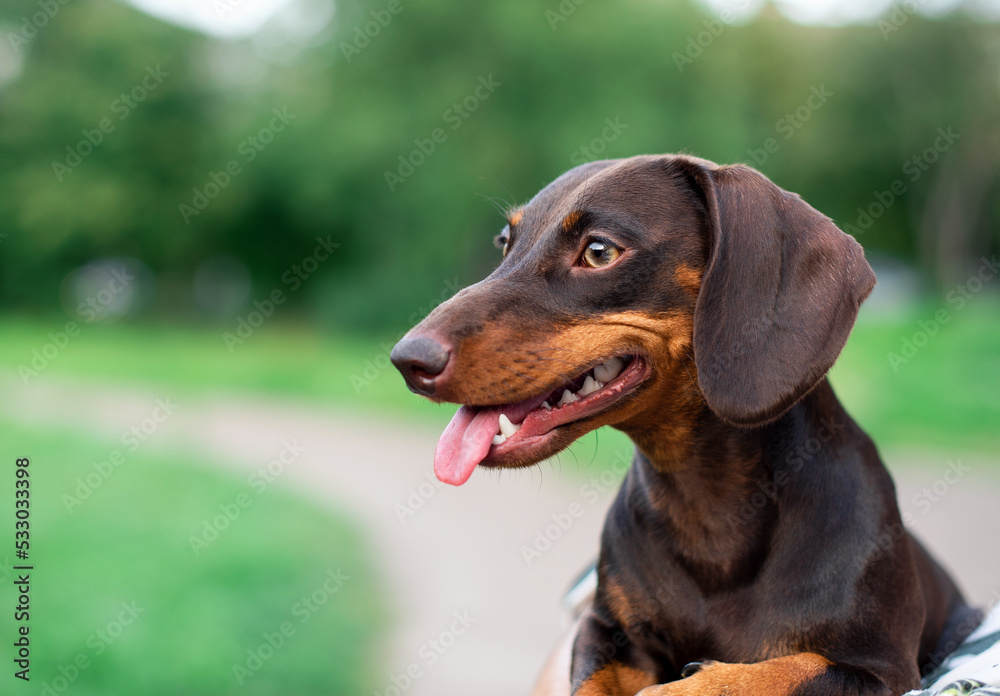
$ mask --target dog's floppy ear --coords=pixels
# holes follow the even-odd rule
[[[833,364],[845,344],[861,304],[876,282],[859,244],[795,194],[780,189],[760,173],[744,165],[710,168],[697,164],[695,178],[705,194],[711,250],[695,308],[693,340],[699,385],[709,407],[725,421],[742,426],[761,425],[778,417],[815,386]]]

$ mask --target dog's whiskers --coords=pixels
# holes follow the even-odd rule
[[[688,362],[683,362],[684,368],[693,386],[697,389],[698,385],[696,380],[690,372]],[[688,350],[684,350],[684,355],[689,359],[690,363],[694,363],[694,358]]]
[[[498,196],[491,196],[477,192],[476,195],[486,200],[491,203],[496,211],[503,217],[508,217],[510,213],[516,206],[512,203],[510,203]]]

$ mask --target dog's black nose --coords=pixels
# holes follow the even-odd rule
[[[443,372],[450,358],[450,351],[436,340],[426,337],[404,337],[393,349],[390,356],[391,361],[402,374],[411,391],[428,396],[434,395],[436,386],[436,377]]]

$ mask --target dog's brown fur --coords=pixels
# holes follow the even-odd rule
[[[624,353],[640,354],[652,369],[647,382],[605,411],[561,427],[546,445],[490,463],[495,466],[527,466],[551,455],[594,428],[609,424],[626,432],[637,445],[635,461],[606,520],[601,546],[596,598],[575,632],[571,666],[550,667],[539,693],[625,695],[647,687],[645,696],[762,696],[766,694],[895,695],[917,686],[921,671],[941,658],[937,646],[970,631],[975,621],[952,581],[902,528],[893,485],[872,443],[841,407],[825,377],[848,337],[860,305],[875,283],[859,245],[806,203],[745,166],[723,167],[682,155],[590,163],[568,172],[511,215],[503,236],[506,257],[495,273],[438,308],[403,340],[435,340],[446,363],[437,375],[404,371],[412,387],[439,400],[479,406],[513,403],[551,390],[601,359]],[[613,242],[623,253],[610,268],[581,268],[580,253],[594,234]],[[712,661],[683,679],[686,662]]]

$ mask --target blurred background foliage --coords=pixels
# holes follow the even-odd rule
[[[881,18],[834,27],[797,25],[772,5],[732,21],[725,0],[503,3],[418,0],[289,0],[256,32],[224,39],[168,23],[117,0],[3,0],[0,16],[0,375],[30,388],[61,380],[90,379],[95,397],[114,384],[153,386],[173,396],[266,394],[362,410],[376,423],[399,417],[440,429],[452,411],[410,396],[387,360],[392,341],[440,301],[488,273],[500,259],[491,238],[504,223],[497,209],[525,201],[555,176],[587,159],[682,151],[725,163],[746,161],[827,214],[862,241],[881,281],[831,378],[848,409],[894,461],[1000,452],[1000,330],[997,274],[986,264],[1000,249],[1000,2],[991,21],[957,1],[932,14],[936,1],[887,5]],[[68,518],[57,495],[116,442],[58,421],[28,426],[0,416],[0,440],[27,448],[38,463],[40,533],[53,541],[43,556],[63,572],[39,586],[40,606],[55,608],[60,620],[37,644],[43,682],[57,673],[122,601],[147,597],[150,622],[123,637],[118,651],[81,676],[69,693],[369,693],[384,671],[384,625],[392,621],[367,541],[352,521],[285,490],[256,505],[202,564],[188,555],[186,537],[246,484],[204,453],[143,451],[97,503]],[[343,564],[357,578],[338,603],[303,630],[302,648],[283,652],[244,689],[236,689],[231,668],[287,615],[290,598],[311,590],[331,564]],[[585,438],[564,457],[570,472],[606,466],[627,446],[621,433],[601,431]],[[234,347],[225,341],[277,291],[287,297],[261,330]],[[221,16],[240,12],[243,0],[203,0]],[[84,330],[68,349],[67,321]],[[314,255],[318,247],[338,245],[326,261]],[[414,471],[431,455],[414,452]]]
[[[0,300],[8,310],[54,312],[77,305],[72,273],[97,259],[134,258],[143,272],[127,307],[131,317],[230,322],[276,288],[290,290],[281,276],[326,237],[341,245],[317,275],[292,294],[283,313],[339,330],[400,331],[413,313],[440,297],[456,279],[461,286],[481,278],[499,259],[489,240],[502,223],[492,203],[524,202],[546,182],[583,159],[681,150],[721,162],[747,161],[854,232],[866,209],[899,178],[908,189],[865,229],[861,240],[872,257],[892,257],[918,270],[927,288],[943,291],[967,276],[1000,245],[1000,27],[968,17],[960,8],[935,20],[897,8],[879,23],[833,27],[798,26],[768,5],[750,21],[723,23],[711,9],[693,2],[560,3],[465,3],[399,0],[399,14],[389,14],[386,2],[353,2],[306,4],[297,29],[274,22],[252,38],[218,39],[178,27],[109,0],[72,0],[30,40],[11,50],[4,41],[0,115]],[[386,177],[439,127],[447,140],[391,192]],[[490,77],[501,85],[454,131],[445,112]],[[187,224],[181,211],[234,159],[242,170]],[[239,148],[270,123],[275,108],[295,117],[250,163]],[[912,181],[902,167],[934,145],[940,127],[961,136]],[[60,177],[54,170],[106,116],[115,128]],[[0,10],[6,34],[39,8],[37,0],[6,0]],[[127,112],[117,101],[157,68],[167,76]],[[602,138],[607,118],[624,126],[588,157],[581,149]],[[392,18],[371,37],[362,36],[375,11]],[[830,94],[819,109],[802,111],[814,89]],[[773,154],[763,148],[770,137],[779,145]]]

